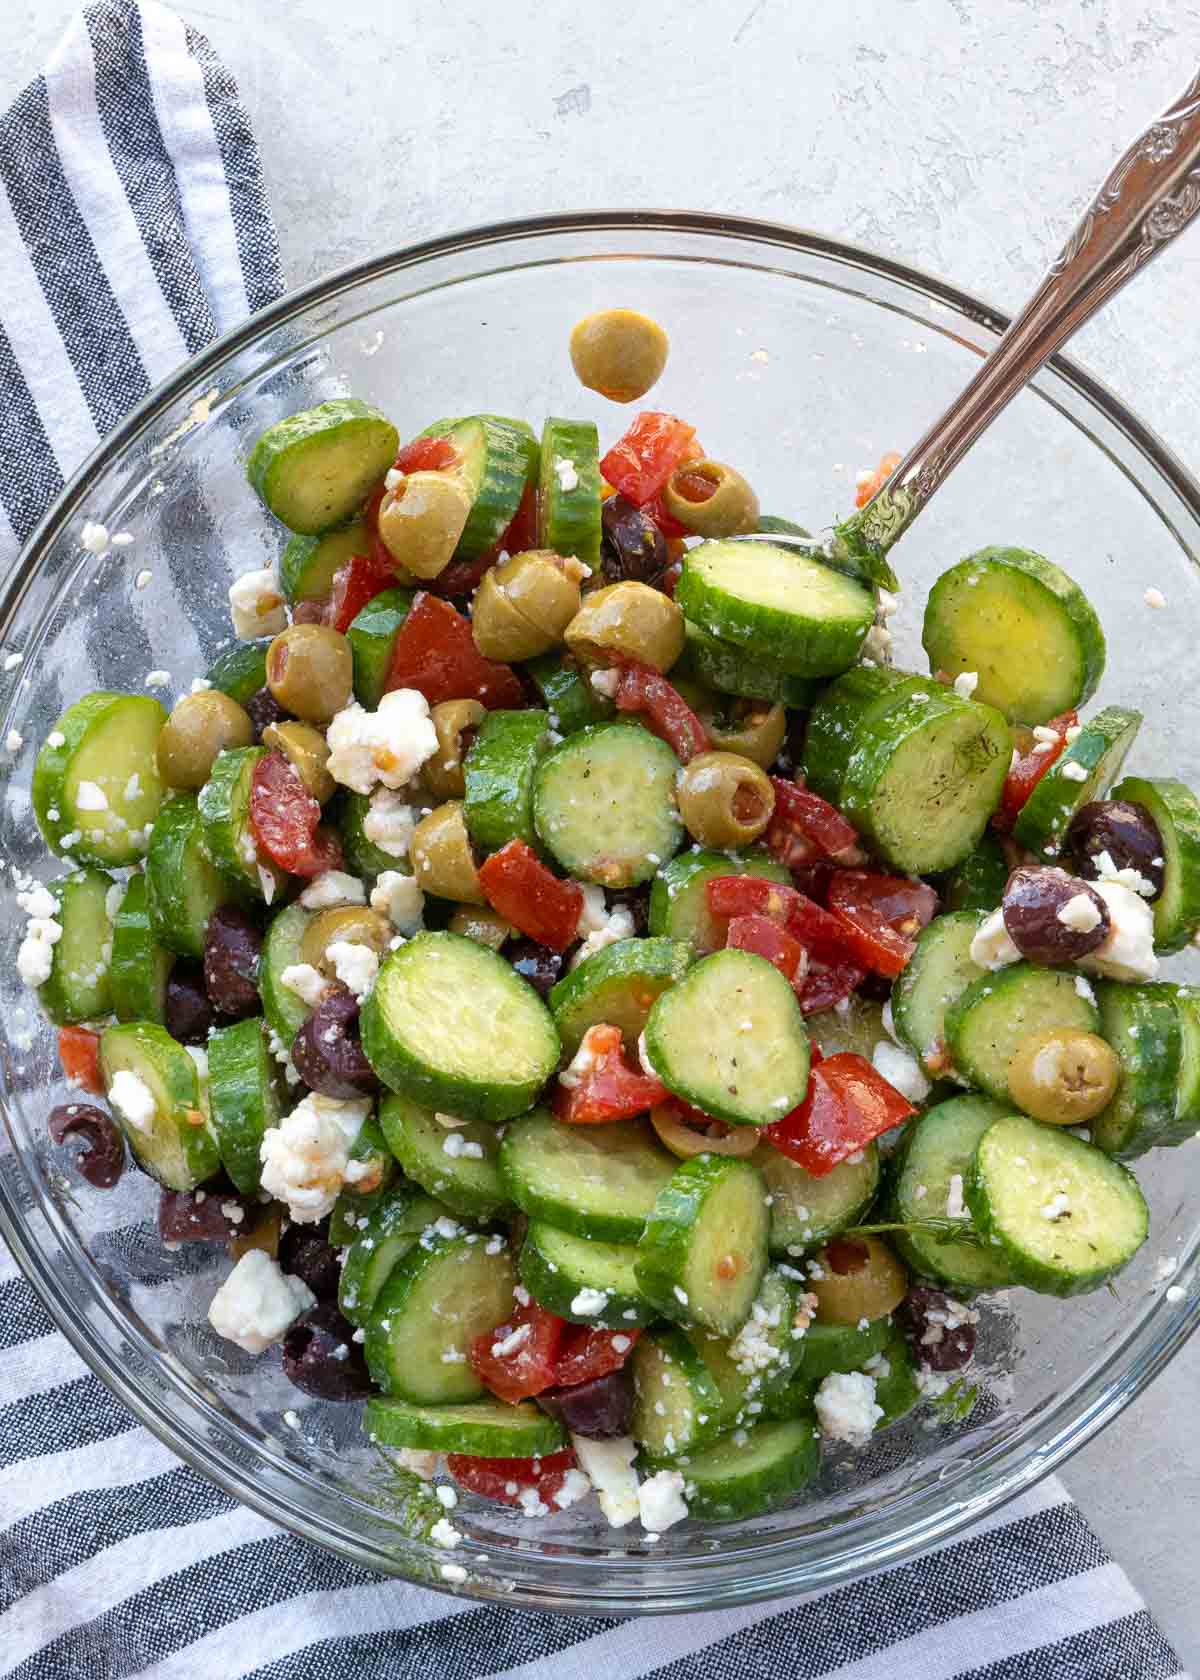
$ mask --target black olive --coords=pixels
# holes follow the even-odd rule
[[[1144,806],[1133,801],[1102,800],[1088,803],[1077,812],[1068,829],[1066,839],[1067,851],[1085,879],[1098,879],[1102,872],[1099,860],[1105,853],[1114,870],[1133,868],[1153,887],[1152,899],[1159,896],[1164,885],[1165,867],[1162,838],[1155,820]]]
[[[602,530],[601,562],[608,582],[634,581],[654,584],[660,578],[668,563],[666,539],[650,516],[616,493],[601,504]]]
[[[976,1343],[976,1326],[969,1322],[949,1326],[951,1300],[944,1292],[925,1286],[914,1286],[896,1310],[895,1317],[910,1346],[915,1359],[935,1371],[946,1372],[964,1367],[973,1355]]]
[[[504,953],[517,973],[530,982],[542,996],[546,995],[562,974],[564,962],[563,955],[528,938],[508,943]]]
[[[370,1380],[361,1346],[353,1340],[353,1328],[333,1304],[322,1304],[310,1310],[290,1326],[283,1339],[282,1359],[285,1373],[293,1384],[314,1397],[334,1401],[353,1401],[370,1392]]]
[[[1083,880],[1056,867],[1024,866],[1013,871],[1007,882],[1001,907],[1006,931],[1025,959],[1044,964],[1072,963],[1100,946],[1110,931],[1111,919],[1107,905],[1098,893]]]
[[[160,1198],[158,1224],[160,1237],[166,1242],[225,1242],[242,1232],[251,1217],[251,1207],[232,1190],[208,1186],[189,1191],[163,1190]]]
[[[261,1008],[256,978],[263,935],[244,911],[228,905],[217,908],[209,918],[205,936],[204,981],[209,1000],[220,1014],[236,1019],[256,1014]]]
[[[255,733],[255,740],[260,742],[263,730],[269,726],[286,720],[291,715],[282,707],[268,688],[264,686],[249,697],[244,703],[244,708],[251,720]]]
[[[343,1099],[375,1093],[379,1088],[379,1081],[363,1051],[358,1031],[359,1001],[345,988],[337,987],[325,995],[297,1033],[291,1048],[292,1061],[306,1086],[323,1095]]]
[[[204,985],[203,971],[200,965],[180,960],[173,965],[167,984],[165,1002],[165,1025],[171,1036],[182,1044],[202,1045],[206,1043],[214,1018],[214,1011]]]
[[[112,1187],[121,1176],[126,1160],[124,1139],[119,1128],[110,1115],[93,1104],[67,1103],[53,1108],[48,1117],[48,1129],[54,1142],[61,1145],[69,1138],[77,1138],[84,1146],[75,1158],[76,1169],[85,1180],[95,1188],[104,1189]]]
[[[327,1224],[322,1222],[318,1224],[293,1224],[281,1235],[278,1255],[280,1267],[287,1273],[299,1277],[320,1301],[336,1299],[340,1279],[341,1263],[338,1251],[327,1241]]]

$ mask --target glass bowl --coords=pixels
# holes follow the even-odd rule
[[[648,311],[670,331],[672,360],[651,401],[688,416],[711,451],[746,468],[768,510],[820,526],[852,505],[855,471],[916,437],[993,344],[1004,317],[947,285],[858,248],[782,226],[676,213],[593,213],[481,229],[379,257],[292,295],[199,355],[136,409],[83,467],[33,536],[4,594],[0,652],[24,656],[8,677],[1,731],[21,734],[2,809],[3,853],[13,868],[49,874],[28,801],[34,752],[64,705],[93,687],[140,690],[152,669],[170,672],[168,703],[230,638],[226,593],[233,576],[277,557],[282,535],[245,486],[248,443],[275,418],[341,392],[379,403],[406,437],[438,415],[489,411],[593,417],[610,440],[629,417],[576,383],[567,356],[568,329],[585,311],[622,302]],[[457,1511],[469,1595],[578,1614],[711,1608],[842,1583],[945,1538],[1036,1481],[1115,1416],[1159,1372],[1200,1318],[1195,1265],[1200,1184],[1171,1150],[1138,1164],[1153,1211],[1152,1238],[1114,1289],[1062,1304],[1016,1291],[997,1299],[982,1339],[978,1399],[968,1420],[947,1424],[926,1407],[860,1455],[833,1453],[811,1498],[769,1518],[718,1527],[683,1524],[649,1547],[633,1529],[613,1531],[587,1506],[536,1523],[464,1497]],[[93,1193],[47,1143],[45,1113],[61,1093],[53,1038],[15,976],[21,918],[9,910],[0,975],[0,1074],[7,1139],[0,1165],[0,1230],[68,1339],[115,1394],[183,1459],[280,1524],[369,1568],[438,1586],[446,1554],[407,1537],[388,1473],[358,1430],[357,1408],[309,1402],[283,1378],[276,1352],[255,1362],[215,1336],[204,1315],[227,1260],[199,1244],[165,1254],[156,1235],[154,1185],[133,1171],[111,1193]],[[1126,408],[1087,375],[1059,361],[1003,415],[896,553],[907,592],[898,622],[897,661],[920,667],[919,618],[924,591],[943,567],[985,543],[1016,543],[1048,553],[1080,581],[1098,608],[1111,638],[1103,695],[1145,711],[1137,769],[1200,781],[1198,698],[1184,683],[1200,631],[1200,487]],[[80,545],[87,519],[134,539],[99,556]],[[1175,1258],[1184,1299],[1167,1301],[1157,1264]],[[1149,611],[1143,597],[1150,584],[1166,595],[1168,611]]]

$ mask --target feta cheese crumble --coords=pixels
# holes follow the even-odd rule
[[[76,809],[83,811],[103,811],[109,809],[109,802],[102,788],[95,781],[83,780],[78,785],[75,797]]]
[[[208,1319],[216,1333],[251,1354],[258,1354],[281,1338],[294,1320],[316,1304],[316,1296],[301,1279],[284,1273],[276,1260],[260,1248],[247,1251],[215,1294],[209,1306]]]
[[[337,713],[328,726],[326,739],[331,752],[326,766],[336,781],[362,794],[370,794],[379,783],[392,790],[407,786],[425,761],[438,750],[437,736],[424,695],[413,689],[397,689],[383,696],[376,711],[368,712],[356,701]]]
[[[1099,925],[1103,915],[1089,894],[1081,892],[1075,894],[1059,906],[1055,916],[1059,923],[1071,930],[1083,933],[1091,932]]]
[[[1155,897],[1155,884],[1133,866],[1118,868],[1109,852],[1105,850],[1096,854],[1093,861],[1096,867],[1098,880],[1115,883],[1126,887],[1140,896],[1149,899]],[[1161,858],[1154,861],[1161,866]]]
[[[108,1091],[108,1101],[126,1123],[136,1131],[145,1134],[150,1132],[156,1112],[156,1104],[153,1094],[140,1076],[130,1070],[121,1069],[116,1072]]]
[[[967,1211],[965,1207],[963,1191],[963,1175],[955,1172],[949,1179],[946,1207],[946,1217],[952,1219],[966,1219]]]
[[[483,1160],[484,1156],[483,1146],[479,1141],[465,1139],[459,1131],[452,1131],[444,1138],[443,1151],[448,1157]]]
[[[585,1285],[576,1295],[571,1303],[571,1312],[582,1318],[592,1317],[604,1311],[608,1301],[608,1293]]]
[[[639,1516],[638,1480],[634,1465],[638,1450],[635,1442],[629,1437],[599,1440],[572,1434],[572,1444],[580,1465],[597,1493],[601,1509],[611,1527],[621,1528]]]
[[[272,568],[265,567],[244,574],[230,587],[228,595],[234,632],[238,640],[253,640],[265,636],[275,636],[287,627],[287,614],[283,595],[280,591]]]
[[[569,492],[576,489],[579,484],[579,480],[576,468],[573,462],[567,458],[560,456],[555,456],[553,464],[555,473],[558,478],[560,488],[564,492]]]
[[[374,985],[379,969],[379,956],[372,947],[358,942],[337,940],[328,945],[326,954],[333,965],[338,980],[360,999],[366,996]]]
[[[972,940],[969,952],[970,960],[978,966],[993,971],[1021,960],[1021,954],[1005,928],[1002,910],[998,909],[987,916]]]
[[[298,997],[311,1009],[315,1008],[329,991],[331,983],[312,965],[304,963],[286,966],[280,976],[280,984]]]
[[[260,1148],[263,1189],[287,1205],[290,1218],[297,1223],[316,1223],[332,1210],[343,1182],[350,1150],[373,1103],[370,1098],[341,1100],[310,1092],[277,1126],[266,1129]]]
[[[327,870],[313,879],[300,895],[299,901],[305,909],[318,910],[343,906],[365,905],[366,894],[363,882],[350,874],[339,870]]]
[[[862,1372],[836,1372],[825,1377],[816,1391],[814,1404],[821,1430],[828,1438],[859,1446],[867,1444],[884,1412],[876,1401],[876,1386],[874,1378]]]
[[[1158,960],[1154,950],[1154,924],[1152,911],[1148,903],[1136,893],[1113,881],[1099,880],[1091,884],[1107,905],[1112,925],[1102,944],[1079,960],[1079,966],[1104,977],[1130,981],[1155,979],[1158,972]]]
[[[1090,772],[1083,764],[1073,760],[1068,760],[1060,765],[1060,772],[1064,779],[1081,783],[1086,781]]]
[[[1059,1191],[1040,1210],[1041,1217],[1049,1221],[1057,1221],[1069,1215],[1071,1211],[1070,1199],[1066,1192]]]
[[[616,668],[608,668],[591,672],[590,682],[593,689],[598,693],[611,700],[615,698],[620,679],[620,671]]]
[[[872,1053],[872,1064],[880,1075],[906,1098],[915,1104],[922,1102],[929,1093],[931,1085],[915,1058],[908,1052],[887,1039],[876,1044]]]
[[[954,679],[953,688],[956,695],[966,700],[971,700],[978,686],[979,677],[977,672],[962,672]]]
[[[577,925],[577,933],[583,942],[571,958],[570,966],[572,970],[588,957],[618,941],[634,937],[636,927],[632,913],[623,906],[608,910],[602,888],[595,885],[579,883],[584,898]]]
[[[402,859],[409,855],[412,834],[417,822],[417,812],[407,800],[403,791],[386,786],[377,790],[372,796],[363,821],[363,833],[366,840],[391,857]]]
[[[1166,597],[1158,588],[1151,586],[1144,591],[1144,602],[1149,608],[1158,610],[1166,607]]]
[[[400,934],[408,937],[420,930],[423,924],[424,894],[414,877],[394,871],[384,871],[378,878],[370,896],[371,908],[379,914],[387,917]]]
[[[16,961],[18,975],[24,985],[32,989],[41,985],[49,978],[53,968],[54,948],[62,936],[63,928],[57,919],[58,901],[46,887],[39,885],[17,894],[17,902],[28,918]]]
[[[659,1470],[641,1483],[638,1489],[639,1518],[645,1529],[657,1535],[688,1516],[688,1508],[684,1495],[684,1476],[679,1470]]]

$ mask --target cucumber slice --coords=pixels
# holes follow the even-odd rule
[[[826,687],[810,711],[805,730],[802,765],[807,787],[835,805],[840,802],[844,777],[860,728],[884,709],[917,692],[929,697],[945,691],[929,679],[882,666],[859,666],[847,671]]]
[[[1127,777],[1111,792],[1110,798],[1135,802],[1147,810],[1157,826],[1162,844],[1165,883],[1157,899],[1153,901],[1155,951],[1166,954],[1184,949],[1200,930],[1200,800],[1182,783],[1176,780]]]
[[[1115,780],[1140,728],[1143,714],[1127,707],[1108,706],[1082,726],[1080,733],[1036,784],[1014,823],[1013,838],[1040,858],[1058,856],[1067,830],[1076,812],[1089,802],[1101,798]]]
[[[211,1123],[223,1167],[237,1189],[247,1195],[256,1195],[261,1187],[260,1149],[265,1130],[278,1125],[283,1109],[278,1066],[268,1049],[262,1017],[252,1017],[215,1030],[208,1039],[208,1093]]]
[[[397,857],[384,850],[366,837],[364,826],[374,795],[364,795],[344,788],[337,797],[336,816],[347,867],[351,873],[359,876],[376,877],[387,871],[411,874],[411,865],[407,857]]]
[[[1099,1005],[1099,1030],[1119,1058],[1123,1074],[1114,1100],[1090,1123],[1091,1141],[1110,1155],[1131,1159],[1158,1145],[1181,1142],[1192,1133],[1190,1127],[1177,1134],[1177,1102],[1183,1069],[1183,1019],[1175,987],[1162,984],[1129,984],[1101,980],[1094,985]]]
[[[800,1373],[802,1380],[815,1388],[827,1376],[834,1373],[860,1370],[867,1361],[882,1350],[894,1332],[891,1316],[885,1315],[864,1324],[851,1325],[812,1323],[803,1337]]]
[[[387,958],[360,1014],[362,1045],[376,1072],[387,1087],[431,1108],[475,1120],[502,1122],[528,1110],[559,1061],[560,1046],[551,1015],[535,990],[498,954],[464,937],[446,932],[425,932],[414,937]]]
[[[762,1177],[750,1163],[733,1157],[704,1154],[682,1161],[660,1192],[638,1244],[636,1274],[641,1295],[672,1322],[703,1327],[725,1336],[734,1335],[748,1317],[766,1270],[769,1222]]]
[[[515,1276],[510,1254],[474,1234],[444,1237],[429,1232],[420,1237],[397,1262],[380,1290],[366,1324],[365,1353],[372,1379],[384,1393],[422,1405],[439,1405],[477,1399],[485,1390],[468,1359],[471,1342],[507,1320],[513,1308]]]
[[[695,679],[714,690],[736,696],[766,701],[805,710],[811,707],[820,687],[816,679],[790,675],[783,667],[760,655],[751,655],[735,643],[724,642],[698,625],[687,622],[683,669],[675,668],[679,675],[694,674]]]
[[[882,1408],[884,1416],[875,1422],[876,1431],[887,1428],[915,1409],[922,1397],[918,1382],[916,1365],[906,1340],[899,1331],[894,1331],[879,1352],[880,1361],[869,1374],[875,1377],[875,1403]]]
[[[243,706],[260,690],[266,686],[266,654],[273,638],[264,637],[252,642],[236,642],[221,652],[210,666],[205,679],[215,688],[228,695]]]
[[[640,1237],[659,1193],[671,1178],[676,1159],[659,1146],[649,1127],[641,1121],[622,1121],[599,1126],[573,1126],[560,1123],[545,1109],[538,1109],[507,1127],[500,1149],[500,1169],[509,1196],[525,1214],[577,1235],[619,1242],[634,1242]]]
[[[675,598],[687,618],[723,641],[735,644],[750,656],[764,656],[776,668],[801,677],[832,676],[844,671],[856,660],[875,613],[874,595],[859,583],[800,552],[764,543],[746,544],[733,541],[708,541],[686,552]]]
[[[492,710],[486,715],[463,761],[465,792],[464,815],[470,837],[476,846],[487,852],[498,850],[514,838],[534,846],[538,845],[533,820],[533,792],[535,772],[550,743],[548,714],[535,708],[515,711]]]
[[[277,421],[260,435],[247,461],[247,480],[269,510],[290,530],[304,534],[320,534],[348,520],[392,465],[400,444],[396,428],[378,411],[356,398],[337,398]]]
[[[568,1444],[562,1425],[529,1400],[510,1404],[493,1398],[458,1405],[418,1406],[397,1398],[372,1397],[367,1402],[362,1422],[370,1440],[386,1447],[415,1449],[492,1458],[527,1458],[553,1453]]]
[[[962,911],[938,916],[921,931],[910,959],[893,987],[892,1007],[895,1029],[930,1075],[938,1076],[947,1072],[948,1058],[945,1027],[946,1013],[968,986],[988,972],[970,959],[970,947],[985,917],[982,912]]]
[[[605,1023],[619,1028],[628,1047],[636,1045],[655,1000],[682,977],[694,958],[689,945],[664,937],[622,939],[592,954],[553,986],[547,998],[565,1054],[572,1057],[590,1026]]]
[[[472,497],[472,507],[455,552],[456,561],[473,561],[499,544],[518,509],[533,467],[537,447],[527,423],[487,415],[434,423],[419,435],[447,437],[460,452],[460,473]]]
[[[1200,1132],[1200,995],[1192,988],[1176,987],[1176,998],[1181,1034],[1181,1062],[1176,1098],[1175,1121],[1168,1141],[1173,1144],[1185,1141]]]
[[[353,661],[354,696],[365,709],[376,710],[383,695],[390,670],[396,636],[411,607],[414,596],[412,590],[388,587],[362,606],[347,630]]]
[[[822,1246],[837,1232],[857,1223],[875,1198],[880,1180],[880,1161],[877,1146],[872,1142],[861,1153],[861,1160],[841,1162],[822,1178],[813,1177],[804,1168],[764,1140],[750,1159],[762,1174],[770,1201],[769,1251],[776,1258],[795,1257]]]
[[[356,518],[321,535],[294,535],[287,544],[279,561],[280,588],[289,603],[325,599],[331,593],[335,573],[357,556],[367,557],[372,554],[372,536],[364,520]]]
[[[1006,1107],[983,1096],[960,1096],[938,1104],[910,1123],[893,1167],[886,1217],[904,1223],[946,1218],[953,1178],[965,1184],[978,1141],[994,1122],[1005,1115]],[[977,1243],[949,1240],[915,1230],[889,1236],[894,1248],[915,1273],[969,1291],[1007,1287],[1014,1279],[996,1246],[981,1248]]]
[[[650,935],[663,935],[689,944],[700,956],[724,948],[728,918],[714,918],[707,905],[706,881],[722,875],[751,875],[785,884],[792,882],[788,870],[763,848],[731,853],[721,853],[692,849],[660,867],[651,887],[648,926]]]
[[[592,688],[587,676],[582,673],[571,657],[560,650],[553,650],[528,662],[523,668],[533,680],[541,695],[549,717],[550,726],[561,735],[566,736],[612,717],[613,705]]]
[[[199,792],[197,804],[204,849],[219,873],[227,880],[256,899],[271,901],[287,879],[286,874],[270,861],[262,861],[250,821],[250,804],[254,769],[268,749],[254,746],[221,751],[215,760],[208,780]]]
[[[714,1336],[694,1329],[686,1333],[709,1370],[721,1396],[721,1409],[714,1434],[753,1418],[762,1408],[762,1402],[771,1394],[787,1387],[803,1356],[804,1331],[797,1324],[798,1290],[776,1270],[767,1271],[745,1327],[733,1339]]]
[[[967,671],[978,675],[975,698],[1001,711],[1010,722],[1037,725],[1083,703],[1095,693],[1105,666],[1105,638],[1097,615],[1079,586],[1059,567],[1036,553],[1013,547],[985,547],[940,575],[930,592],[925,609],[922,640],[932,670],[954,678]]]
[[[112,1090],[117,1074],[123,1070],[138,1076],[154,1098],[154,1112],[144,1125],[133,1125],[109,1099],[115,1115],[137,1161],[145,1171],[168,1189],[187,1192],[217,1173],[220,1161],[215,1139],[200,1106],[200,1092],[195,1062],[160,1026],[150,1023],[132,1023],[107,1028],[100,1037],[99,1064],[107,1095]]]
[[[1008,860],[998,837],[989,828],[972,851],[942,882],[941,893],[943,907],[946,912],[989,911],[999,907],[1010,870]]]
[[[1077,988],[1073,972],[1040,967],[1028,962],[1020,962],[972,982],[946,1013],[946,1038],[953,1061],[963,1078],[997,1100],[1011,1105],[1007,1070],[1022,1041],[1033,1032],[1060,1027],[1095,1033],[1099,1028],[1099,1015],[1093,1002]]]
[[[50,977],[38,988],[39,1001],[52,1022],[62,1025],[106,1017],[112,1009],[111,956],[113,929],[108,916],[107,897],[114,884],[110,874],[87,867],[48,884],[57,905],[54,918],[63,930],[53,950]]]
[[[781,1507],[813,1481],[819,1470],[819,1434],[813,1414],[794,1419],[760,1423],[746,1431],[739,1430],[690,1454],[683,1469],[689,1515],[694,1518],[717,1522],[761,1516]],[[669,1462],[645,1457],[638,1464],[647,1473],[674,1466]]]
[[[620,1330],[645,1325],[657,1316],[654,1307],[641,1295],[636,1274],[637,1249],[631,1244],[615,1243],[565,1232],[538,1221],[531,1221],[520,1251],[518,1266],[521,1282],[542,1306],[568,1321],[600,1329]]]
[[[308,1017],[310,1009],[296,993],[282,985],[282,975],[285,970],[300,963],[303,938],[313,913],[293,903],[277,914],[269,925],[260,955],[257,981],[266,1020],[281,1044],[289,1049],[295,1036]]]
[[[883,1005],[853,992],[842,1005],[820,1011],[805,1019],[810,1038],[824,1056],[850,1051],[870,1060],[878,1043],[889,1036],[883,1024]]]
[[[675,803],[675,784],[680,765],[669,747],[646,730],[632,725],[614,723],[589,727],[568,737],[543,757],[534,776],[533,815],[538,837],[565,871],[576,877],[612,888],[632,886],[651,878],[657,869],[679,849],[685,833]]]
[[[351,1147],[349,1158],[355,1177],[347,1179],[329,1216],[328,1241],[335,1247],[347,1246],[356,1239],[360,1226],[365,1227],[371,1216],[389,1197],[399,1176],[399,1164],[389,1148],[377,1116],[372,1113],[363,1123]]]
[[[488,1219],[509,1204],[497,1163],[500,1145],[494,1127],[478,1122],[468,1122],[453,1130],[443,1127],[430,1110],[402,1096],[389,1095],[380,1106],[379,1121],[388,1146],[400,1164],[406,1177],[443,1202],[452,1212],[470,1218]]]
[[[407,1183],[402,1183],[390,1191],[356,1234],[344,1257],[339,1289],[339,1308],[349,1321],[359,1327],[365,1326],[380,1292],[395,1266],[424,1232],[450,1213],[444,1206]]]
[[[1125,1167],[1064,1129],[1047,1126],[1023,1116],[1012,1115],[996,1121],[980,1139],[966,1188],[967,1203],[982,1235],[998,1238],[1001,1251],[1017,1282],[1040,1293],[1064,1297],[1096,1289],[1131,1260],[1148,1235],[1149,1212],[1136,1180]]]
[[[671,1091],[705,1113],[729,1124],[765,1125],[780,1118],[803,1101],[808,1081],[810,1046],[795,991],[779,971],[761,957],[729,949],[704,958],[653,1004],[644,1030],[648,1063]]]
[[[173,955],[156,937],[151,918],[146,874],[137,874],[130,878],[113,924],[110,972],[113,1010],[119,1021],[147,1021],[165,1025],[166,990],[173,962]]]
[[[168,714],[156,699],[97,691],[86,696],[64,711],[38,752],[33,773],[31,795],[36,820],[50,850],[84,861],[113,867],[140,863],[163,793],[156,757],[157,739]]]
[[[630,1433],[646,1453],[657,1458],[690,1451],[696,1444],[718,1433],[726,1412],[725,1401],[705,1360],[682,1329],[661,1329],[640,1338],[630,1358],[635,1396]]]
[[[600,565],[601,507],[598,435],[595,424],[550,417],[545,422],[541,442],[538,512],[539,546],[576,558],[595,569]]]
[[[152,828],[146,861],[146,896],[150,925],[158,944],[181,955],[199,959],[204,956],[206,929],[211,915],[219,906],[240,900],[241,892],[217,871],[205,850],[196,795],[180,792],[164,803]]]
[[[759,533],[786,535],[812,541],[811,531],[791,520],[778,516],[760,514],[757,528]]]

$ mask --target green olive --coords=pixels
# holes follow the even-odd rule
[[[715,749],[747,758],[765,770],[775,762],[786,735],[787,723],[785,708],[781,705],[752,700],[715,697],[696,708]]]
[[[446,568],[454,554],[472,507],[472,497],[460,477],[440,471],[420,470],[404,476],[394,490],[388,490],[381,503],[377,521],[380,538],[394,560],[408,572],[421,580],[436,577]]]
[[[646,394],[661,376],[668,358],[669,342],[666,333],[653,319],[635,310],[616,308],[594,312],[577,322],[570,336],[570,356],[580,383],[616,402],[631,403]]]
[[[473,940],[494,950],[499,950],[515,930],[498,912],[487,906],[463,906],[454,912],[448,924],[448,930]]]
[[[481,905],[485,903],[464,818],[462,801],[454,800],[441,804],[415,827],[410,843],[410,856],[414,874],[422,890],[443,898],[465,904]]]
[[[421,777],[431,796],[440,801],[463,797],[465,791],[463,763],[472,736],[486,716],[485,708],[477,700],[451,700],[432,707],[431,716],[437,735],[438,749],[422,766]]]
[[[769,778],[758,764],[732,753],[714,751],[696,755],[680,774],[676,791],[680,814],[691,835],[703,846],[720,850],[733,849],[748,844],[762,835],[774,811],[775,795]]]
[[[284,721],[266,726],[261,735],[263,746],[281,751],[296,770],[307,791],[323,805],[331,798],[336,788],[336,782],[327,769],[329,749],[322,733],[310,724],[293,721]]]
[[[353,658],[349,640],[337,631],[321,624],[301,623],[292,625],[275,637],[268,648],[266,662],[267,684],[273,697],[288,711],[309,723],[325,725],[350,702],[353,690]]]
[[[660,1140],[674,1156],[684,1159],[700,1154],[743,1156],[751,1155],[762,1140],[755,1127],[735,1126],[724,1128],[718,1122],[702,1127],[685,1122],[673,1105],[665,1104],[653,1108],[650,1113],[651,1124]]]
[[[208,779],[214,762],[221,751],[250,745],[254,739],[254,729],[250,717],[238,703],[219,690],[211,689],[182,697],[159,733],[156,756],[159,774],[168,786],[178,789],[200,789]]]
[[[705,459],[686,463],[675,469],[662,491],[665,509],[689,531],[708,538],[722,538],[755,531],[758,525],[760,510],[757,496],[741,474],[723,463]]]
[[[576,559],[533,549],[500,561],[485,573],[475,594],[472,610],[472,629],[476,646],[484,657],[517,662],[542,654],[560,643],[564,632],[581,608],[580,582],[587,573]]]
[[[862,1320],[874,1321],[895,1310],[908,1292],[908,1277],[904,1267],[888,1247],[876,1237],[834,1238],[815,1258],[823,1276],[810,1273],[806,1286],[817,1298],[816,1318],[822,1322],[855,1326]]]
[[[1077,1028],[1050,1028],[1028,1035],[1012,1058],[1007,1071],[1011,1100],[1023,1111],[1043,1123],[1069,1126],[1086,1122],[1101,1112],[1115,1096],[1122,1075],[1118,1056],[1103,1038]]]
[[[565,640],[572,653],[594,665],[607,666],[622,657],[634,659],[665,673],[675,664],[683,650],[685,633],[682,611],[669,596],[643,583],[626,581],[598,589],[589,594],[565,631]]]
[[[306,926],[301,944],[300,961],[311,965],[329,978],[336,978],[335,968],[328,956],[329,945],[339,942],[367,945],[380,955],[388,950],[393,931],[389,921],[375,911],[365,906],[352,906],[319,911]]]

